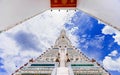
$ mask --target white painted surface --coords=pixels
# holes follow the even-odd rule
[[[77,8],[89,14],[94,16],[95,17],[96,17],[109,24],[113,26],[113,27],[117,27],[120,31],[120,0],[78,0],[78,4]]]
[[[68,68],[66,67],[61,67],[57,68],[57,75],[69,75]]]
[[[61,51],[60,56],[60,67],[65,67],[66,59],[66,55],[64,51]]]
[[[25,20],[26,19],[31,17],[39,13],[41,13],[46,10],[50,8],[50,0],[0,0],[0,31],[3,30],[10,28],[13,26],[15,26],[15,24],[20,23],[20,22]]]

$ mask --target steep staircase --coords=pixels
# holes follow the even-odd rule
[[[57,74],[55,75],[69,75],[69,69],[66,67],[60,67],[58,68],[57,69]]]

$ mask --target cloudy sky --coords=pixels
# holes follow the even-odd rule
[[[59,35],[59,33],[63,28],[66,29],[68,35],[73,45],[80,49],[85,54],[90,58],[93,58],[97,60],[100,64],[104,66],[104,68],[108,70],[112,75],[119,75],[120,73],[120,36],[120,32],[113,28],[108,26],[94,18],[80,11],[77,11],[69,10],[69,12],[66,12],[66,10],[60,10],[62,11],[55,10],[51,11],[49,10],[17,26],[7,31],[0,34],[0,75],[10,75],[17,69],[24,64],[29,61],[29,59],[38,57],[40,54],[49,48],[53,45],[56,39]]]

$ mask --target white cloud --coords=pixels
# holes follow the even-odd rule
[[[110,56],[116,56],[118,54],[117,50],[112,51],[109,55]]]
[[[71,40],[72,44],[73,45],[77,47],[78,47],[78,37],[77,36],[73,36],[73,33],[76,32],[74,31],[78,29],[78,27],[74,27],[70,30],[68,30],[68,33],[67,33],[70,40]]]
[[[0,54],[0,57],[4,60],[3,63],[4,64],[3,67],[7,72],[7,73],[3,75],[11,75],[11,73],[12,73],[22,65],[26,63],[31,58],[35,58],[41,54],[41,52],[33,50],[22,50],[17,46],[15,41],[17,41],[13,38],[9,36],[14,36],[19,31],[23,31],[25,32],[34,34],[38,39],[38,41],[40,44],[38,45],[43,51],[50,47],[52,45],[54,45],[55,39],[56,41],[58,35],[59,35],[60,30],[64,28],[64,23],[68,22],[68,20],[72,17],[75,12],[71,10],[68,12],[67,12],[63,10],[60,11],[60,12],[57,10],[53,10],[52,12],[49,10],[45,12],[25,22],[13,28],[6,32],[4,32],[1,34],[0,35],[0,49],[2,49]],[[71,40],[74,41],[76,40],[75,36],[71,35],[71,33],[70,32],[66,32],[71,36],[69,37],[73,39]],[[74,43],[75,45],[75,42]]]
[[[115,50],[113,51],[107,56],[105,58],[103,61],[103,65],[106,69],[114,71],[119,71],[120,73],[120,57],[116,57],[116,60],[115,58],[114,60],[115,56],[119,53]],[[113,56],[114,56],[114,57],[113,58]]]
[[[120,31],[117,30],[107,25],[102,29],[102,33],[107,35],[108,33],[109,35],[116,34],[112,37],[116,40],[113,41],[118,43],[119,46],[120,44]]]
[[[29,59],[33,57],[37,57],[35,56],[39,55],[39,53],[34,51],[32,52],[28,50],[28,53],[24,52],[26,51],[21,51],[17,45],[16,47],[16,43],[15,43],[13,39],[12,41],[12,39],[8,37],[4,34],[4,33],[0,35],[0,41],[1,41],[0,45],[0,49],[2,49],[0,55],[0,57],[4,60],[3,63],[5,65],[1,66],[7,71],[7,74],[4,73],[3,75],[12,75],[10,74],[16,70],[16,69],[25,63],[28,62]],[[16,67],[17,65],[18,67]]]
[[[103,28],[102,33],[106,34],[110,34],[110,35],[114,34],[116,30],[113,28],[107,25]]]
[[[1,75],[10,75],[8,73],[4,72],[0,72]]]
[[[103,65],[106,69],[114,71],[119,71],[120,73],[120,63],[119,65],[120,61],[120,56],[118,57],[117,58],[118,53],[117,50],[112,51],[109,55],[108,53],[108,57],[107,55],[103,61]],[[115,43],[116,41],[119,46],[120,44],[120,32],[117,30],[107,25],[103,28],[102,33],[108,35],[116,34],[112,36],[115,40],[114,41]]]

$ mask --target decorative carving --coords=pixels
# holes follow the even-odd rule
[[[69,0],[61,0],[63,5],[67,4],[67,1]]]
[[[70,62],[70,59],[68,57],[67,62]]]
[[[94,59],[90,60],[93,62],[96,62],[96,60]]]
[[[54,0],[54,3],[58,3],[58,0]]]
[[[33,58],[29,60],[29,62],[33,62]]]
[[[71,3],[75,2],[73,1],[75,0],[70,0]]]
[[[77,1],[78,0],[51,0],[51,7],[76,7]]]
[[[56,62],[59,62],[59,59],[57,57]]]

